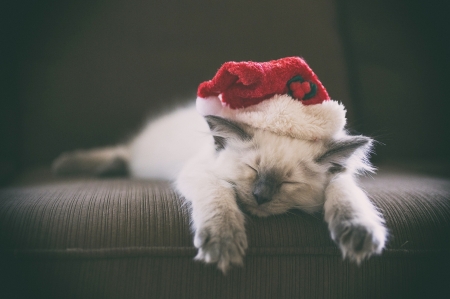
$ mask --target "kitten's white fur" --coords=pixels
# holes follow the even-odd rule
[[[136,136],[129,146],[130,150],[129,167],[131,175],[135,177],[174,180],[177,176],[184,164],[201,150],[204,145],[212,142],[211,135],[207,124],[203,118],[198,114],[194,106],[190,106],[185,108],[180,108],[149,123],[140,134]]]
[[[175,111],[151,122],[127,145],[91,151],[80,151],[62,155],[52,165],[56,173],[90,172],[97,173],[114,168],[114,159],[127,161],[129,173],[135,177],[173,180],[177,189],[191,205],[193,228],[195,232],[194,245],[199,249],[196,259],[209,263],[216,263],[224,273],[233,265],[242,265],[247,245],[243,209],[257,216],[265,216],[283,213],[293,208],[313,212],[324,209],[326,221],[333,239],[339,246],[344,256],[358,263],[373,254],[379,254],[384,247],[387,234],[383,219],[366,195],[356,184],[355,175],[362,170],[372,170],[365,158],[372,141],[366,137],[359,136],[359,141],[342,131],[331,140],[308,141],[280,135],[238,124],[251,138],[246,139],[219,124],[208,124],[197,112],[193,105]],[[276,179],[270,201],[258,205],[254,195],[255,181],[269,173]],[[224,148],[218,150],[212,135],[226,141]]]

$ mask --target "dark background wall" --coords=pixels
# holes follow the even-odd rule
[[[223,62],[231,60],[245,60],[264,61],[293,55],[304,56],[327,86],[332,96],[347,103],[349,98],[342,44],[338,34],[338,27],[334,2],[325,0],[315,1],[201,1],[197,2],[169,1],[46,1],[19,1],[13,3],[6,31],[11,44],[9,49],[13,62],[7,62],[14,71],[8,102],[19,110],[20,137],[18,158],[24,166],[48,163],[62,151],[83,147],[99,146],[116,142],[137,130],[146,117],[188,98],[194,99],[197,86],[201,82],[211,78]]]
[[[339,0],[338,5],[349,70],[350,84],[354,107],[357,111],[359,130],[373,135],[386,145],[377,147],[378,160],[393,162],[400,161],[406,164],[420,160],[433,164],[449,166],[450,144],[450,105],[449,101],[450,87],[450,24],[449,19],[450,1],[381,0],[375,1]]]
[[[342,101],[349,109],[349,124],[362,133],[374,136],[387,145],[377,147],[376,163],[391,160],[427,160],[448,161],[450,132],[448,96],[449,51],[447,17],[450,10],[446,1],[365,1],[349,0],[265,1],[160,1],[93,1],[18,0],[2,2],[0,74],[1,85],[0,130],[2,145],[0,149],[0,177],[16,169],[48,164],[62,151],[111,144],[125,139],[136,131],[146,118],[194,96],[198,84],[212,77],[221,63],[231,60],[245,60],[264,61],[292,55],[303,56],[319,76],[333,98]]]

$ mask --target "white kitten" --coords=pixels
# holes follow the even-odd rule
[[[126,171],[133,177],[173,180],[177,189],[192,206],[192,220],[195,233],[194,244],[198,249],[196,259],[209,263],[216,263],[224,273],[233,265],[241,265],[247,248],[247,240],[242,209],[257,216],[265,216],[284,213],[290,209],[300,209],[310,213],[324,208],[326,221],[333,239],[339,246],[344,256],[358,263],[373,254],[379,254],[384,247],[387,233],[381,216],[355,181],[355,175],[362,171],[373,171],[365,158],[373,143],[370,138],[362,136],[349,136],[343,131],[331,140],[308,141],[279,135],[214,116],[201,117],[193,106],[177,110],[152,122],[128,144],[109,148],[75,152],[61,155],[52,165],[56,174],[87,173],[98,175],[120,174]]]

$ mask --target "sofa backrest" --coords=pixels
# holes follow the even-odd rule
[[[386,145],[377,147],[375,161],[406,159],[449,159],[450,127],[447,74],[450,67],[448,34],[444,25],[449,11],[448,2],[395,0],[369,1],[347,0],[270,1],[257,4],[245,1],[210,2],[182,4],[170,1],[160,3],[140,1],[31,1],[25,6],[22,2],[13,4],[2,27],[5,33],[4,55],[0,55],[2,92],[0,118],[2,146],[0,150],[0,177],[19,165],[23,168],[41,164],[47,165],[62,151],[106,145],[122,141],[135,133],[147,118],[195,96],[197,84],[211,78],[222,63],[231,60],[265,61],[287,56],[303,56],[313,68],[334,99],[344,102],[348,110],[349,124],[359,132],[370,135]]]
[[[356,127],[365,134],[371,135],[386,145],[377,147],[377,155],[375,159],[386,161],[428,161],[432,163],[445,163],[450,167],[450,100],[449,102],[450,37],[448,16],[450,12],[450,2],[434,0],[426,1],[396,0],[367,1],[353,0],[338,0],[338,7],[349,68],[349,77],[353,102],[356,113]]]
[[[18,37],[21,43],[16,46],[20,51],[15,67],[20,70],[16,81],[21,91],[14,95],[20,103],[21,142],[20,147],[20,162],[26,167],[38,164],[47,164],[63,151],[106,145],[124,140],[135,132],[149,115],[153,115],[189,98],[194,99],[198,84],[211,78],[223,62],[234,60],[266,61],[287,56],[303,56],[318,75],[332,97],[344,102],[351,111],[342,42],[338,30],[335,3],[331,0],[289,1],[285,0],[256,3],[244,1],[206,1],[202,3],[171,1],[113,1],[40,1],[27,8],[28,13]],[[18,7],[17,15],[24,14]]]

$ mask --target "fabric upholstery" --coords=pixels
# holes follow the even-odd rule
[[[364,188],[385,216],[390,233],[388,248],[383,254],[363,263],[360,267],[342,260],[339,250],[330,239],[326,224],[320,214],[311,215],[294,211],[285,215],[262,218],[248,216],[246,225],[250,245],[243,268],[232,269],[225,277],[214,266],[206,266],[193,260],[196,252],[192,245],[188,214],[189,209],[166,182],[119,179],[98,180],[86,179],[49,183],[26,187],[13,187],[0,191],[0,243],[6,269],[12,273],[9,277],[21,283],[20,291],[24,294],[32,294],[38,298],[423,298],[428,293],[438,297],[450,291],[442,275],[448,273],[450,246],[450,181],[440,178],[388,172],[363,181]]]

